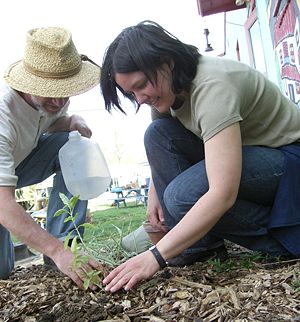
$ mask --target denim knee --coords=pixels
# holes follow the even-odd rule
[[[10,237],[10,233],[1,225],[0,226],[0,279],[7,279],[14,268],[14,260],[15,262],[14,253],[14,246],[12,242]]]
[[[10,275],[14,268],[14,266],[12,265],[7,265],[4,267],[0,267],[0,279],[8,279]]]
[[[144,145],[146,148],[154,142],[157,142],[157,136],[159,135],[158,128],[159,128],[163,127],[165,123],[165,119],[159,119],[152,121],[148,127],[147,128],[144,134]]]
[[[149,147],[149,144],[160,145],[162,140],[168,144],[173,141],[180,139],[191,139],[190,135],[194,139],[200,140],[191,132],[186,129],[177,119],[170,117],[165,117],[152,121],[146,130],[144,136],[144,144],[146,148]]]
[[[0,269],[0,279],[7,279],[10,275],[14,268],[14,260],[15,262],[14,253],[14,249],[12,245],[4,245],[7,246],[4,248],[2,244],[1,250]]]
[[[181,173],[169,183],[164,192],[164,202],[169,214],[177,224],[193,206],[208,190],[208,180],[206,174],[205,165],[204,161],[201,161],[196,164],[190,167]]]
[[[194,204],[196,202],[193,200],[189,200],[186,196],[182,194],[182,190],[177,188],[179,187],[171,182],[167,187],[164,193],[164,204],[168,211],[165,217],[165,221],[169,229],[171,229],[181,220]]]

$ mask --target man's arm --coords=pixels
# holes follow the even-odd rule
[[[51,258],[60,270],[71,278],[79,287],[83,288],[83,279],[85,275],[84,270],[79,268],[75,269],[72,266],[74,255],[69,249],[65,249],[62,241],[55,238],[37,224],[16,201],[14,195],[15,187],[0,187],[0,223],[17,238],[27,245]],[[85,267],[85,270],[98,269],[102,268],[101,264],[92,259],[90,259],[88,263],[88,267]]]
[[[60,118],[48,128],[47,132],[59,132],[64,131],[68,132],[77,130],[82,136],[90,138],[92,134],[91,130],[88,126],[85,121],[81,116],[77,115],[73,115],[71,116],[64,116]]]

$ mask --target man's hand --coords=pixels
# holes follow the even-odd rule
[[[79,288],[83,289],[85,281],[88,277],[87,273],[91,272],[93,270],[101,272],[98,277],[97,275],[96,283],[88,285],[90,289],[95,290],[97,289],[97,285],[101,285],[101,280],[108,274],[108,270],[105,265],[102,264],[90,257],[89,257],[87,261],[82,261],[82,263],[79,267],[75,267],[74,262],[75,257],[73,253],[68,249],[63,249],[65,250],[56,255],[54,259],[55,263],[60,270],[74,281]],[[81,255],[84,256],[86,255]]]
[[[69,131],[73,131],[77,130],[82,136],[89,138],[92,136],[92,132],[90,128],[88,126],[85,121],[81,116],[77,115],[72,115],[70,118],[70,126]]]
[[[91,258],[79,268],[74,268],[73,265],[74,255],[70,249],[65,249],[63,242],[51,235],[33,220],[31,216],[15,201],[15,187],[0,187],[0,198],[1,202],[0,209],[0,224],[12,233],[17,238],[27,245],[51,258],[62,272],[71,278],[79,287],[83,288],[84,279],[91,270],[103,272],[101,277],[106,276],[107,270],[104,265]],[[91,288],[95,288],[95,285],[90,285]],[[100,276],[99,278],[99,285],[100,283]]]
[[[53,132],[57,132],[64,131],[69,132],[77,130],[82,136],[89,138],[93,135],[91,130],[88,126],[85,121],[81,116],[77,115],[74,115],[70,116],[64,116],[60,118],[46,130],[50,133]]]

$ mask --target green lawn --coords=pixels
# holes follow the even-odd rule
[[[92,235],[97,237],[97,239],[102,240],[109,239],[113,234],[114,236],[117,232],[116,226],[122,231],[123,235],[125,235],[139,227],[146,218],[146,208],[142,205],[136,206],[134,202],[132,203],[128,203],[128,207],[121,207],[119,208],[107,206],[99,206],[99,209],[91,213],[92,223],[95,228],[93,229],[86,229],[85,238],[88,242]]]
[[[146,218],[146,208],[142,205],[136,206],[134,202],[130,203],[127,203],[127,207],[121,207],[119,208],[107,206],[99,206],[98,209],[91,212],[91,222],[94,228],[86,228],[84,236],[84,242],[94,251],[94,256],[100,260],[108,261],[112,263],[117,264],[125,258],[133,255],[131,254],[127,254],[120,245],[122,237],[123,237],[140,226]]]
[[[127,202],[127,207],[120,206],[120,208],[112,206],[107,206],[99,205],[93,208],[91,212],[91,222],[93,227],[86,227],[84,235],[84,241],[97,259],[115,265],[122,261],[130,256],[134,255],[134,253],[129,254],[124,251],[120,245],[122,238],[140,226],[146,218],[146,207],[143,205],[136,206],[135,202]],[[16,243],[19,241],[14,237],[12,237],[14,242]]]

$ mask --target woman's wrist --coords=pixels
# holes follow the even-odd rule
[[[165,268],[168,264],[168,262],[164,259],[159,251],[156,247],[156,245],[154,245],[149,248],[149,249],[158,263],[161,269]]]

